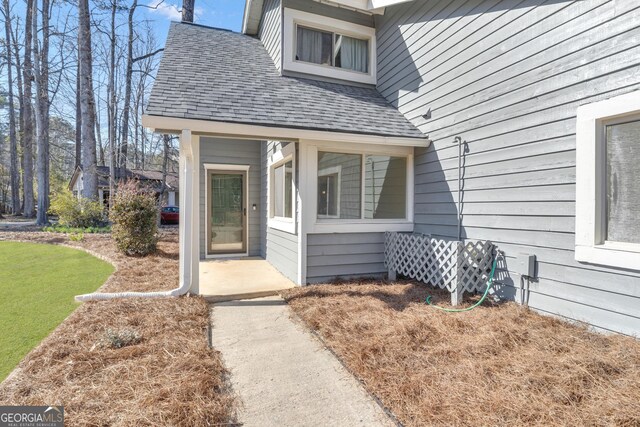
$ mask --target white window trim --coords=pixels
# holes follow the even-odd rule
[[[280,150],[269,157],[268,166],[268,179],[267,183],[268,205],[268,227],[295,234],[296,230],[296,224],[297,200],[296,195],[297,191],[296,176],[296,168],[295,143],[292,142]],[[274,199],[273,191],[274,173],[275,168],[287,163],[288,161],[292,162],[293,175],[292,184],[292,218],[273,216],[274,209],[272,202]]]
[[[303,189],[306,201],[305,207],[307,211],[305,229],[307,233],[347,233],[370,232],[399,231],[412,232],[414,227],[414,156],[412,147],[396,147],[373,145],[361,145],[345,148],[344,144],[330,142],[308,141],[306,171],[308,178]],[[335,152],[350,154],[372,154],[407,157],[407,178],[406,219],[332,219],[318,218],[317,211],[317,183],[318,169],[317,165],[318,151]]]
[[[317,178],[337,174],[338,178],[337,182],[339,183],[341,182],[342,166],[338,164],[338,166],[329,167],[318,171]],[[318,214],[318,218],[333,218],[340,219],[340,205],[341,195],[338,191],[337,196],[336,215],[322,215]]]
[[[205,226],[203,231],[205,244],[205,259],[234,258],[245,257],[249,257],[249,232],[250,222],[248,216],[249,214],[248,209],[250,197],[249,196],[249,175],[250,165],[226,164],[219,164],[205,163],[203,165],[205,173],[205,205],[204,209],[205,217]],[[232,171],[241,171],[246,172],[245,193],[245,205],[247,210],[247,214],[245,230],[245,236],[246,248],[245,252],[224,254],[212,254],[208,253],[207,230],[209,228],[210,216],[208,213],[209,205],[207,184],[207,177],[209,170]]]
[[[610,242],[603,240],[606,233],[606,193],[605,178],[606,170],[604,125],[613,121],[617,121],[626,116],[632,116],[640,114],[640,91],[630,93],[579,107],[577,111],[576,146],[576,222],[575,257],[577,261],[636,270],[640,270],[640,245],[618,242]]]
[[[375,85],[377,81],[376,72],[376,45],[375,28],[368,27],[336,19],[297,10],[284,8],[283,49],[283,69],[291,71],[317,75],[326,77]],[[296,28],[297,24],[312,28],[339,33],[345,35],[369,40],[369,73],[363,73],[331,66],[303,62],[295,60],[296,46]]]

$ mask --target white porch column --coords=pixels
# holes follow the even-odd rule
[[[194,148],[191,131],[187,129],[182,131],[179,148],[179,185],[181,197],[179,203],[180,210],[179,233],[179,269],[180,285],[186,284],[190,286],[190,292],[198,294],[199,259],[198,246],[198,223],[199,219],[198,204],[198,195],[196,191],[197,174],[196,157],[199,153]]]
[[[191,201],[190,216],[192,221],[192,225],[190,237],[191,249],[192,256],[191,263],[191,292],[195,294],[199,294],[199,275],[200,253],[200,184],[200,140],[199,136],[191,136],[191,142],[193,159]]]

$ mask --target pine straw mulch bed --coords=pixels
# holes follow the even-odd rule
[[[208,304],[200,297],[155,299],[127,299],[83,303],[50,335],[24,358],[16,370],[0,386],[0,405],[64,405],[66,424],[101,426],[163,425],[192,426],[225,424],[232,420],[236,403],[227,386],[226,372],[218,351],[209,349],[204,331],[209,321]],[[101,288],[101,292],[168,290],[176,287],[178,282],[178,239],[175,231],[162,231],[158,254],[142,258],[130,258],[117,253],[109,235],[86,235],[82,242],[71,242],[66,235],[40,232],[0,232],[0,240],[16,240],[67,245],[86,249],[113,263],[117,270]],[[104,339],[108,329],[118,331],[127,330],[137,332],[141,338],[140,343],[117,349],[96,345]]]
[[[283,296],[294,311],[338,355],[349,370],[406,426],[445,425],[607,425],[640,426],[640,341],[617,335],[605,336],[555,318],[542,316],[513,303],[495,304],[488,302],[472,311],[463,313],[447,313],[425,306],[424,299],[432,293],[435,301],[449,301],[449,294],[409,282],[387,284],[372,281],[357,283],[318,285],[284,291]]]

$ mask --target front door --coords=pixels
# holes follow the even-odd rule
[[[238,254],[246,252],[246,208],[245,204],[246,196],[246,181],[247,175],[245,171],[221,171],[209,170],[207,176],[208,208],[207,244],[208,248],[208,254]]]

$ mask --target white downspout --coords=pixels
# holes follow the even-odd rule
[[[194,271],[192,264],[193,258],[198,254],[193,252],[196,247],[192,241],[197,235],[193,227],[198,227],[197,222],[193,220],[193,209],[198,207],[194,201],[194,182],[195,178],[194,163],[194,154],[191,131],[183,129],[180,141],[179,169],[180,207],[181,217],[179,223],[179,274],[180,280],[178,288],[168,291],[142,292],[95,293],[75,296],[75,300],[80,302],[106,300],[121,298],[149,298],[174,297],[186,294],[191,288]],[[190,215],[185,215],[188,211]]]

